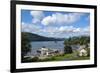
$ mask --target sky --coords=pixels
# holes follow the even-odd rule
[[[87,36],[90,35],[90,13],[76,12],[64,12],[48,11],[43,11],[27,10],[21,10],[21,28],[22,32],[28,32],[33,33],[44,36],[49,37],[64,38],[66,38],[76,36],[85,36],[83,35]]]

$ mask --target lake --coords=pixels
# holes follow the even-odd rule
[[[36,55],[36,51],[44,46],[47,48],[56,49],[57,49],[63,52],[64,48],[64,41],[33,41],[35,42],[31,42],[31,47],[32,45],[31,50],[32,51],[27,54],[31,56],[33,55]]]

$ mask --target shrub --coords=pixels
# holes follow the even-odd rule
[[[86,48],[87,54],[87,56],[90,56],[90,48]]]
[[[71,46],[65,45],[64,49],[64,53],[67,54],[73,53]]]
[[[32,59],[33,62],[38,62],[39,60],[39,58],[37,57],[35,57],[33,58]]]

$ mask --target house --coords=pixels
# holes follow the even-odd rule
[[[54,56],[54,55],[59,53],[59,50],[46,48],[47,47],[42,47],[42,48],[37,50],[37,54],[42,57],[53,56]]]
[[[79,54],[79,56],[87,56],[88,55],[87,50],[83,49],[85,48],[84,44],[83,46],[80,46],[79,50],[78,48]]]
[[[86,45],[73,45],[71,46],[74,53],[76,50],[76,56],[87,56],[88,55],[88,51],[84,48],[86,48]],[[88,44],[88,48],[90,48],[90,44]]]

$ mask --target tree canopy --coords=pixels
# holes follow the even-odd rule
[[[73,52],[72,49],[71,45],[86,45],[84,46],[88,47],[88,45],[90,42],[90,37],[88,36],[82,36],[78,37],[71,37],[65,40],[64,43],[65,47],[64,48],[64,53],[72,53]]]
[[[21,55],[23,60],[24,57],[31,49],[30,41],[28,39],[24,34],[21,34]]]
[[[89,43],[90,43],[90,37],[88,36],[81,36],[79,37],[71,37],[65,40],[64,44],[67,45],[79,45],[77,44],[81,45],[85,45]]]

